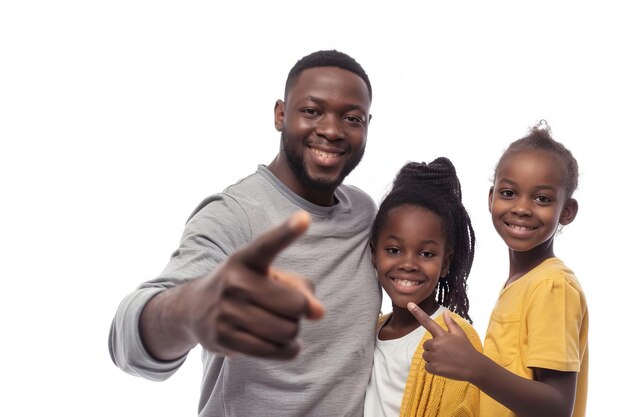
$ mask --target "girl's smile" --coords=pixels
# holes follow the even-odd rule
[[[391,280],[392,284],[396,290],[401,293],[410,294],[412,293],[427,281],[423,279],[400,278],[391,276],[387,278]]]
[[[534,231],[538,229],[538,226],[530,226],[514,222],[510,222],[504,221],[504,223],[509,229],[510,234],[518,237],[519,238],[529,238]]]
[[[551,241],[557,230],[561,213],[565,203],[564,174],[560,163],[556,162],[554,156],[543,151],[524,151],[507,156],[497,171],[494,186],[490,192],[490,207],[493,223],[497,231],[510,249],[516,251],[527,251]]]
[[[440,217],[431,211],[419,206],[406,204],[395,208],[390,211],[386,222],[380,231],[373,253],[374,262],[377,269],[379,282],[391,299],[395,308],[406,309],[408,302],[414,302],[420,305],[427,311],[431,311],[436,308],[435,292],[440,276],[445,275],[449,266],[449,256],[446,245],[446,240]]]

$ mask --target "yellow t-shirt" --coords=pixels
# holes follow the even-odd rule
[[[502,290],[491,316],[484,343],[484,354],[511,372],[529,379],[533,379],[532,368],[542,368],[567,372],[571,371],[578,372],[576,400],[572,417],[585,417],[587,391],[588,349],[588,314],[585,296],[580,285],[571,271],[558,258],[550,258]],[[516,414],[481,392],[480,403],[480,417],[512,417]]]

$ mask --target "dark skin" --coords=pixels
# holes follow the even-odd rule
[[[293,359],[300,351],[300,343],[297,337],[301,318],[320,319],[324,312],[321,302],[315,297],[309,279],[270,267],[273,259],[303,233],[310,223],[310,216],[301,210],[280,225],[260,236],[245,247],[232,254],[211,273],[159,293],[147,303],[140,317],[140,334],[145,347],[153,357],[165,361],[180,358],[199,343],[209,351],[226,355],[247,355],[264,358]],[[275,107],[275,126],[284,135],[281,149],[267,169],[298,195],[318,205],[332,205],[335,188],[341,183],[346,166],[358,164],[364,148],[368,125],[370,100],[365,82],[354,73],[334,67],[323,67],[304,70],[288,93],[286,103],[279,100]],[[286,148],[304,160],[310,180],[295,174],[285,153]]]
[[[267,358],[286,359],[293,358],[301,348],[296,337],[300,318],[320,319],[323,315],[323,307],[313,294],[309,281],[304,278],[282,271],[270,268],[271,263],[277,254],[305,231],[311,221],[308,213],[299,211],[283,224],[267,232],[245,247],[234,253],[212,273],[160,293],[148,302],[140,318],[140,330],[142,339],[150,354],[161,360],[173,360],[185,354],[198,343],[213,352],[228,355],[243,354]]]
[[[392,301],[393,313],[377,335],[382,340],[398,339],[418,328],[419,324],[406,306],[408,301],[416,302],[430,316],[440,307],[436,300],[436,287],[441,276],[447,275],[452,257],[452,251],[447,247],[445,233],[438,215],[422,207],[407,204],[392,209],[372,248],[372,261],[378,273],[379,282]],[[413,286],[398,286],[398,280],[408,280],[420,284]]]
[[[275,127],[281,134],[282,142],[280,152],[268,166],[269,170],[294,192],[312,203],[322,206],[329,206],[333,204],[334,191],[344,178],[359,162],[364,152],[370,118],[369,112],[370,102],[367,86],[361,78],[346,70],[334,67],[322,67],[304,70],[284,101],[278,100],[275,105],[274,112]],[[303,167],[300,173],[292,168],[293,162],[300,162]]]
[[[577,372],[563,372],[539,368],[533,368],[533,380],[526,379],[507,370],[473,348],[460,326],[444,311],[444,320],[449,330],[445,330],[431,319],[427,314],[412,303],[408,307],[418,321],[433,335],[433,339],[425,342],[423,358],[427,363],[425,369],[430,373],[457,380],[468,381],[485,393],[511,410],[519,417],[567,417],[571,416],[575,395]]]
[[[548,258],[554,257],[554,238],[558,225],[567,225],[573,221],[579,207],[575,199],[566,198],[563,186],[564,180],[558,160],[542,151],[534,151],[511,156],[504,160],[496,176],[495,183],[489,193],[489,207],[495,228],[509,247],[510,271],[505,286],[514,282]],[[509,371],[474,349],[460,327],[444,312],[444,318],[448,332],[438,325],[414,303],[409,303],[408,307],[418,321],[433,335],[433,339],[425,343],[423,358],[427,363],[426,370],[434,374],[472,383],[485,393],[521,417],[570,417],[573,410],[576,394],[577,373],[540,368],[533,368],[533,379],[527,379]]]

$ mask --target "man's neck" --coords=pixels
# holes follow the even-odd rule
[[[328,207],[333,205],[336,203],[336,199],[334,195],[336,189],[330,190],[325,190],[311,187],[303,184],[293,171],[289,167],[286,163],[281,163],[279,159],[282,156],[278,155],[267,167],[267,169],[290,190],[302,198],[316,205]]]

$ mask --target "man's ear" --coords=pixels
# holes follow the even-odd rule
[[[281,99],[277,100],[275,104],[274,111],[275,127],[277,131],[282,132],[284,123],[284,108],[285,104]]]
[[[578,203],[576,199],[570,198],[565,204],[563,208],[559,219],[559,223],[563,226],[570,224],[575,218],[577,214],[578,210]]]
[[[488,209],[491,214],[491,209],[493,200],[494,186],[490,187],[488,199]]]

